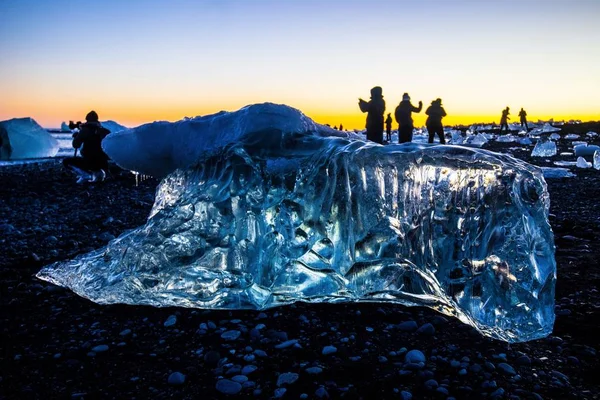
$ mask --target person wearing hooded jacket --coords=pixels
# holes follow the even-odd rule
[[[447,115],[444,109],[441,104],[442,100],[438,98],[432,102],[426,111],[427,118],[426,125],[428,132],[429,137],[428,139],[428,143],[434,143],[434,137],[436,133],[439,136],[440,144],[445,144],[444,130],[443,129],[442,118]]]
[[[108,169],[108,162],[109,158],[103,150],[101,146],[101,141],[111,132],[100,125],[98,114],[94,111],[90,111],[86,116],[86,123],[82,124],[79,131],[73,135],[73,140],[72,144],[75,149],[81,148],[81,157],[68,157],[63,160],[63,165],[74,172],[78,175],[78,183],[102,181],[106,176]]]
[[[422,101],[419,101],[419,106],[417,107],[413,106],[410,101],[410,96],[404,92],[402,100],[395,110],[395,118],[399,125],[399,143],[403,143],[412,142],[414,124],[413,126],[412,112],[419,113],[422,109]]]
[[[359,98],[359,107],[362,112],[367,112],[366,128],[367,130],[367,140],[369,140],[381,144],[383,143],[384,117],[385,109],[385,102],[382,95],[382,88],[378,86],[372,88],[370,92],[371,94],[371,100],[368,102]]]

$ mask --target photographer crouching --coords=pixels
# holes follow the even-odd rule
[[[77,183],[92,182],[99,182],[105,179],[108,168],[108,162],[109,158],[103,150],[101,146],[102,141],[111,131],[101,126],[97,113],[91,110],[86,116],[86,123],[79,125],[79,132],[73,133],[73,140],[72,144],[75,149],[75,156],[77,152],[77,149],[81,148],[81,157],[68,157],[63,160],[63,165],[68,169],[76,173],[78,177]]]

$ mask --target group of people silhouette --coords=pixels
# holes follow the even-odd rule
[[[370,101],[366,101],[360,98],[358,104],[360,109],[363,113],[367,113],[366,127],[367,133],[367,140],[382,144],[384,143],[383,133],[385,124],[386,138],[387,143],[391,143],[391,137],[393,120],[390,112],[384,120],[386,106],[381,87],[377,86],[371,89],[370,94],[371,94]],[[398,124],[398,143],[407,143],[412,142],[414,126],[412,114],[421,112],[423,105],[422,101],[419,102],[417,107],[412,104],[408,93],[404,93],[401,101],[395,110],[394,115],[395,119]],[[434,143],[434,139],[437,134],[440,144],[445,144],[444,130],[442,120],[447,115],[442,105],[442,100],[438,98],[433,100],[425,112],[427,116],[426,125],[428,133],[428,143]],[[508,123],[510,110],[507,106],[502,112],[500,131],[501,134],[504,129],[508,133]],[[527,113],[522,107],[519,114],[521,126],[528,130],[527,118]]]
[[[370,92],[371,96],[368,102],[359,98],[359,107],[361,111],[367,113],[367,121],[366,125],[367,133],[367,140],[382,144],[384,143],[383,134],[385,122],[387,143],[391,142],[392,120],[391,113],[387,113],[387,117],[384,122],[384,116],[386,107],[384,101],[381,87],[377,86],[372,88]],[[419,100],[418,107],[414,106],[408,93],[404,93],[401,101],[395,110],[394,115],[395,119],[398,124],[398,143],[407,143],[412,141],[414,126],[412,114],[421,112],[424,104]],[[442,120],[447,114],[442,106],[442,100],[439,98],[432,101],[430,105],[425,112],[428,117],[426,123],[427,128],[429,135],[429,143],[433,143],[435,135],[437,135],[441,144],[445,144],[444,134]]]
[[[510,120],[510,108],[507,106],[502,112],[500,123],[500,134],[504,130],[507,134],[509,130],[508,124],[508,120]],[[518,115],[520,117],[520,121],[521,127],[525,127],[526,131],[529,131],[527,119],[527,113],[522,107]]]

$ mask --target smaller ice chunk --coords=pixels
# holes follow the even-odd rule
[[[540,140],[536,145],[533,150],[531,154],[532,157],[548,157],[556,155],[557,151],[557,148],[555,143],[551,141]]]
[[[463,136],[461,131],[457,130],[450,130],[446,133],[449,133],[451,137],[449,142],[452,144],[459,145],[457,144],[462,144],[465,138]]]
[[[522,145],[530,145],[532,144],[532,140],[528,137],[526,137],[518,140],[518,143]]]
[[[570,140],[579,139],[579,135],[575,134],[567,134],[565,137],[565,139]]]
[[[543,127],[542,128],[542,132],[547,133],[552,132],[556,132],[562,130],[559,128],[554,127],[548,123],[545,123]]]
[[[589,132],[587,132],[586,135],[587,136],[591,138],[598,136],[598,133],[591,131]]]
[[[576,176],[576,175],[572,173],[572,172],[565,168],[564,168],[541,167],[544,178],[548,179],[567,178]]]
[[[61,124],[61,131],[64,132],[71,132],[71,130],[66,122],[63,121]]]
[[[39,125],[36,121],[31,118],[15,118],[10,120],[0,121],[0,148],[1,146],[0,156],[3,159],[19,159],[34,158],[51,157],[55,156],[59,149],[58,141],[46,130]]]
[[[473,146],[481,147],[482,146],[488,142],[488,140],[484,134],[478,133],[478,134],[474,136],[470,136],[467,140],[467,144],[469,144]]]
[[[561,160],[557,161],[553,161],[555,162],[553,164],[560,167],[565,167],[574,166],[578,163],[575,161],[568,161]]]
[[[576,164],[577,167],[582,168],[590,168],[592,167],[592,163],[586,161],[585,158],[581,157],[578,157]]]
[[[506,143],[513,142],[517,139],[516,138],[510,134],[506,135],[502,135],[498,136],[497,141],[498,142],[502,142]]]
[[[599,170],[600,170],[600,151],[595,151],[593,157],[593,165],[594,169]]]
[[[553,133],[550,135],[550,139],[553,140],[559,140],[561,138],[560,134],[556,133]]]
[[[594,145],[581,144],[575,146],[574,149],[575,156],[593,156],[594,152],[598,151],[600,150],[600,146]]]

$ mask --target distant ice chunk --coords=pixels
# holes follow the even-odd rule
[[[554,161],[553,164],[560,167],[566,167],[575,166],[577,165],[577,161],[570,161],[560,160],[558,161]]]
[[[451,136],[449,143],[456,145],[459,145],[463,143],[465,139],[461,131],[457,130],[452,130],[449,132]]]
[[[60,128],[62,132],[71,132],[71,130],[66,122],[63,121],[61,124],[61,128]]]
[[[591,138],[598,136],[598,133],[591,131],[589,132],[587,132],[586,135],[587,136]]]
[[[580,136],[576,134],[567,134],[564,139],[571,140],[579,139]]]
[[[556,143],[552,141],[548,140],[539,140],[532,151],[531,156],[534,157],[550,157],[556,155],[557,151]]]
[[[513,135],[509,134],[505,135],[499,135],[496,140],[498,142],[502,142],[506,143],[513,142],[517,140]]]
[[[600,170],[600,150],[598,150],[594,152],[593,159],[593,167],[598,170]]]
[[[581,144],[575,146],[574,149],[575,156],[593,156],[594,152],[600,150],[600,146],[594,145]]]
[[[262,309],[298,302],[389,302],[430,307],[457,318],[489,336],[511,342],[531,340],[550,334],[554,320],[554,291],[556,272],[553,235],[548,221],[549,197],[541,169],[503,154],[456,146],[407,144],[383,146],[339,137],[323,137],[316,126],[299,114],[283,119],[275,112],[272,123],[260,122],[269,129],[254,129],[261,114],[242,120],[250,130],[241,129],[236,123],[217,123],[201,132],[222,144],[201,142],[207,156],[191,168],[174,171],[161,182],[147,223],[111,241],[107,247],[42,269],[37,277],[72,288],[76,293],[99,303],[121,303],[225,309]],[[186,127],[176,123],[170,128],[159,125],[146,127],[148,137]]]
[[[558,128],[554,127],[548,123],[545,123],[541,128],[537,128],[533,129],[528,133],[531,135],[539,135],[545,133],[549,133],[561,131],[561,128]]]
[[[111,133],[116,133],[125,130],[130,129],[112,120],[108,120],[106,121],[102,121],[101,124],[104,128],[108,129]]]
[[[576,166],[579,168],[590,168],[592,167],[592,163],[586,161],[585,158],[580,156],[580,157],[577,158]]]
[[[557,133],[553,133],[548,137],[552,140],[559,140],[561,137],[561,135]]]
[[[570,169],[563,168],[541,167],[543,174],[544,178],[549,179],[555,179],[575,177],[576,175],[569,170]]]
[[[478,133],[477,135],[473,136],[469,136],[466,141],[466,145],[467,144],[474,146],[480,147],[487,143],[489,141],[488,140],[484,134]]]
[[[518,143],[522,145],[530,145],[532,144],[532,140],[528,137],[525,137],[518,140]]]
[[[58,141],[46,130],[39,125],[36,121],[31,118],[15,118],[10,120],[0,121],[0,134],[1,146],[0,157],[5,160],[9,159],[14,160],[19,159],[49,157],[55,156],[59,149]]]

